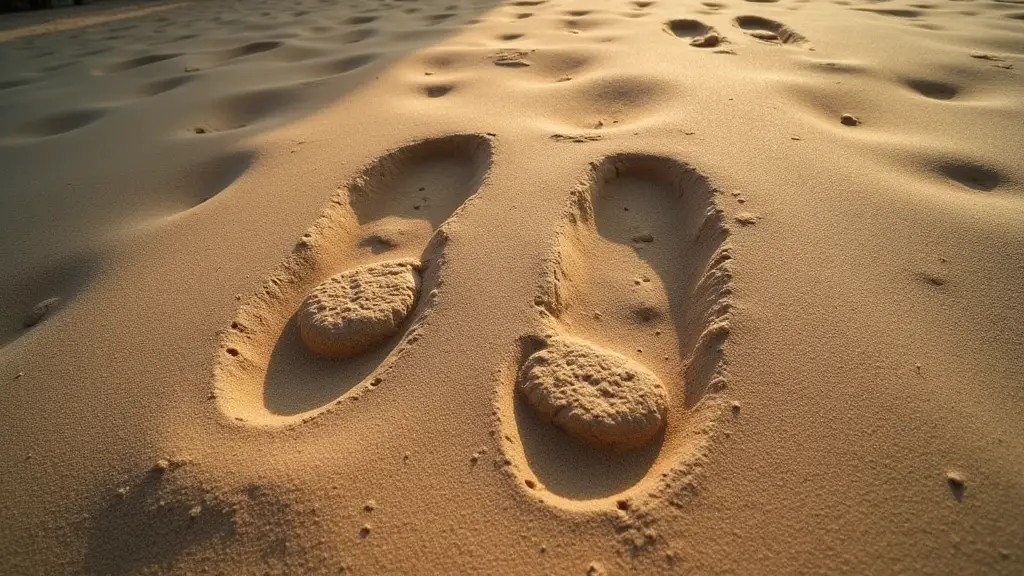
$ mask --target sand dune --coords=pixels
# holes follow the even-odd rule
[[[641,0],[264,0],[161,2],[110,0],[74,8],[0,16],[0,230],[0,422],[0,574],[261,573],[1020,573],[1024,568],[1024,333],[1024,5],[1015,0]]]

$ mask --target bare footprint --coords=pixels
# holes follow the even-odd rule
[[[430,306],[446,236],[443,225],[478,190],[490,166],[491,146],[489,139],[478,135],[455,135],[411,144],[380,157],[344,186],[274,274],[239,309],[229,329],[224,331],[214,371],[214,392],[221,410],[233,419],[260,426],[281,426],[304,421],[325,410],[357,385],[378,386],[388,365],[417,340],[416,327]]]
[[[666,22],[665,30],[679,38],[688,39],[691,46],[706,48],[717,47],[723,40],[714,28],[696,20],[690,19],[677,19]]]
[[[801,45],[807,42],[806,38],[780,22],[759,16],[745,15],[734,18],[735,24],[751,37],[767,43]]]
[[[700,454],[707,424],[720,412],[717,392],[722,385],[723,344],[728,332],[729,259],[723,215],[715,208],[712,190],[704,178],[675,159],[624,153],[593,163],[587,180],[576,190],[559,231],[536,301],[539,317],[537,334],[522,338],[515,365],[501,372],[498,400],[505,452],[516,478],[554,504],[608,506],[633,490],[648,489]]]

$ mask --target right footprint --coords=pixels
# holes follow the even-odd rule
[[[807,39],[787,26],[774,20],[754,15],[745,15],[734,18],[734,23],[748,35],[763,42],[774,44],[781,44],[802,45],[807,43]]]
[[[537,334],[522,339],[515,366],[505,371],[499,399],[506,455],[524,484],[555,503],[575,506],[619,501],[637,489],[651,489],[668,472],[694,462],[702,452],[711,422],[721,412],[718,391],[723,383],[723,345],[728,332],[729,256],[723,215],[715,206],[713,190],[704,177],[674,158],[620,153],[592,164],[587,180],[575,191],[558,232],[535,303],[541,317]]]
[[[282,426],[304,421],[322,411],[362,382],[375,387],[383,370],[414,340],[415,327],[430,305],[430,290],[435,287],[446,236],[444,226],[479,189],[491,165],[491,142],[487,137],[469,134],[448,136],[411,144],[378,158],[342,188],[299,242],[294,251],[265,282],[261,290],[241,305],[229,329],[224,331],[214,371],[214,394],[222,411],[234,420],[262,426]]]

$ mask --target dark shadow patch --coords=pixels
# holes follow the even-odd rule
[[[250,151],[242,151],[227,154],[192,165],[184,175],[177,189],[181,191],[181,195],[175,202],[175,207],[179,209],[187,209],[200,205],[228,188],[249,169],[255,157],[255,153]]]
[[[191,81],[194,77],[187,75],[181,75],[157,80],[147,83],[140,87],[139,94],[143,97],[151,97],[177,88]]]
[[[267,52],[278,48],[282,46],[284,42],[278,41],[256,41],[226,51],[221,53],[221,57],[226,61]]]
[[[131,575],[153,570],[164,572],[170,570],[188,553],[228,548],[238,535],[235,509],[201,487],[182,486],[168,479],[177,472],[169,469],[162,471],[155,470],[134,479],[123,488],[121,493],[107,494],[88,518],[84,569],[87,574]]]
[[[427,86],[424,91],[429,98],[437,98],[442,97],[450,93],[454,88],[454,86],[450,84],[441,84],[439,85],[435,85]]]
[[[691,19],[675,19],[666,23],[666,29],[677,37],[684,38],[691,38],[705,35],[713,30],[713,28],[697,20]]]
[[[318,61],[310,62],[309,66],[309,70],[312,75],[316,77],[330,77],[348,73],[367,66],[379,59],[381,55],[374,53],[366,53],[323,61]]]
[[[264,88],[223,97],[196,115],[190,125],[203,128],[207,133],[236,130],[279,117],[284,117],[293,103],[298,102],[297,87],[291,86]]]
[[[81,109],[59,112],[35,119],[18,126],[13,132],[14,136],[24,138],[42,138],[60,135],[80,129],[93,123],[105,116],[107,111],[101,108],[83,108]]]
[[[925,13],[920,10],[904,9],[887,9],[865,8],[854,8],[855,10],[902,18],[912,19],[921,17]]]
[[[1000,173],[992,168],[964,161],[943,163],[939,167],[940,173],[963,186],[978,191],[990,191],[996,188],[1004,179]]]
[[[956,97],[959,91],[956,86],[942,82],[922,79],[907,79],[906,85],[923,96],[933,99],[942,100],[950,100]]]
[[[29,265],[15,274],[6,274],[0,286],[0,348],[24,335],[45,325],[47,321],[69,305],[97,273],[97,263],[93,256],[85,254],[75,254],[42,264]],[[57,299],[40,315],[34,312],[35,306],[52,299]]]
[[[152,54],[138,57],[116,63],[101,70],[100,73],[105,74],[110,74],[123,72],[141,67],[150,65],[171,59],[176,58],[182,54],[178,53],[163,53],[161,54]]]

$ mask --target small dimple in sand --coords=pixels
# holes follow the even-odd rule
[[[301,339],[308,349],[319,355],[332,358],[351,357],[373,348],[397,333],[402,323],[415,306],[420,286],[419,262],[408,259],[364,266],[333,276],[316,287],[304,300],[297,314],[297,323]]]
[[[595,444],[623,447],[635,447],[646,444],[664,428],[667,409],[667,392],[659,378],[641,365],[619,354],[576,339],[557,337],[549,341],[547,347],[531,355],[522,366],[519,375],[519,390],[538,415],[578,439]]]

